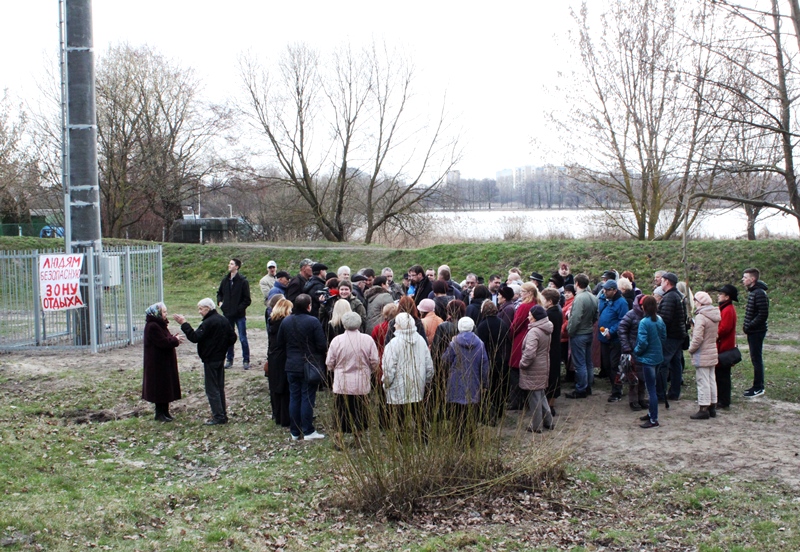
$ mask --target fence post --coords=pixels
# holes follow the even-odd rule
[[[41,306],[39,280],[39,250],[33,250],[33,268],[32,272],[33,282],[33,291],[34,303],[33,307],[34,311],[34,327],[35,345],[39,346],[41,343],[41,314],[42,316]]]
[[[130,262],[130,246],[125,246],[125,261],[124,270],[125,286],[126,308],[126,319],[128,344],[133,344],[133,330],[132,295],[132,288]]]
[[[162,245],[159,244],[158,246],[157,264],[157,268],[156,272],[157,276],[158,299],[159,303],[164,301],[163,288],[163,274]]]
[[[89,315],[90,347],[92,353],[97,353],[98,349],[98,332],[97,323],[95,269],[94,263],[95,259],[94,247],[88,247],[86,251],[87,259],[88,290],[89,298]]]

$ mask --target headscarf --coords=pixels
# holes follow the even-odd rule
[[[162,309],[166,310],[166,305],[162,302],[157,302],[148,307],[145,312],[145,316],[153,316],[157,318],[162,318],[162,315],[161,311]]]

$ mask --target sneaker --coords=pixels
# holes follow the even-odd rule
[[[250,368],[250,363],[249,361],[245,361],[243,364],[243,369],[245,370],[249,370]]]
[[[751,388],[746,391],[742,394],[746,398],[752,398],[763,395],[764,394],[764,390],[763,388],[759,389],[753,388]]]
[[[326,436],[325,435],[321,434],[316,431],[308,435],[305,435],[304,438],[306,440],[311,440],[322,439]]]
[[[219,425],[223,425],[227,423],[227,420],[213,418],[209,420],[208,420],[203,424],[209,426]]]
[[[616,394],[612,394],[608,399],[609,400],[607,402],[611,403],[620,402],[621,400],[621,396]]]
[[[641,421],[649,421],[650,417],[649,418],[649,414],[647,414],[642,416],[638,419]]]
[[[301,436],[299,435],[291,435],[292,441],[297,441],[301,439]]]
[[[642,406],[637,402],[630,402],[629,405],[632,411],[640,411],[642,410]]]
[[[228,369],[232,368],[233,364],[232,360],[227,360],[224,366],[224,369]]]
[[[645,423],[641,424],[640,427],[646,429],[652,428],[659,427],[659,422],[657,421],[654,422],[648,419]]]

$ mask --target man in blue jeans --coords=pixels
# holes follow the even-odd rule
[[[243,364],[244,371],[250,369],[250,353],[246,330],[246,309],[251,303],[249,284],[246,278],[239,273],[241,261],[235,258],[230,260],[228,265],[229,273],[222,280],[217,293],[217,302],[223,314],[233,328],[237,329],[242,348]],[[234,346],[232,345],[227,349],[225,369],[231,368],[233,364],[234,352]]]
[[[747,398],[753,398],[764,394],[765,384],[764,379],[763,344],[768,328],[769,299],[766,292],[768,288],[766,284],[759,280],[760,272],[754,268],[749,268],[744,271],[742,282],[748,292],[748,297],[744,319],[743,330],[747,336],[750,358],[753,365],[754,373],[753,386],[744,392],[743,396]]]
[[[575,392],[565,394],[567,399],[578,399],[585,398],[591,394],[591,388],[593,381],[593,367],[591,363],[591,352],[593,337],[593,326],[598,317],[598,298],[588,290],[589,282],[588,277],[584,274],[578,274],[575,278],[576,295],[568,319],[567,331],[569,335],[571,355],[576,374]]]

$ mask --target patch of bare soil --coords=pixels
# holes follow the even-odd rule
[[[591,469],[607,464],[648,466],[659,465],[668,471],[706,471],[712,474],[726,474],[741,481],[757,481],[776,478],[796,488],[800,487],[800,405],[770,399],[768,395],[749,400],[734,398],[734,403],[728,410],[718,410],[717,418],[708,420],[692,420],[688,417],[699,409],[694,399],[671,401],[669,411],[659,404],[659,428],[640,429],[639,416],[645,412],[632,412],[625,398],[620,403],[607,403],[608,394],[598,389],[595,394],[584,400],[557,400],[558,423],[576,427],[582,443],[576,452],[576,460]]]

